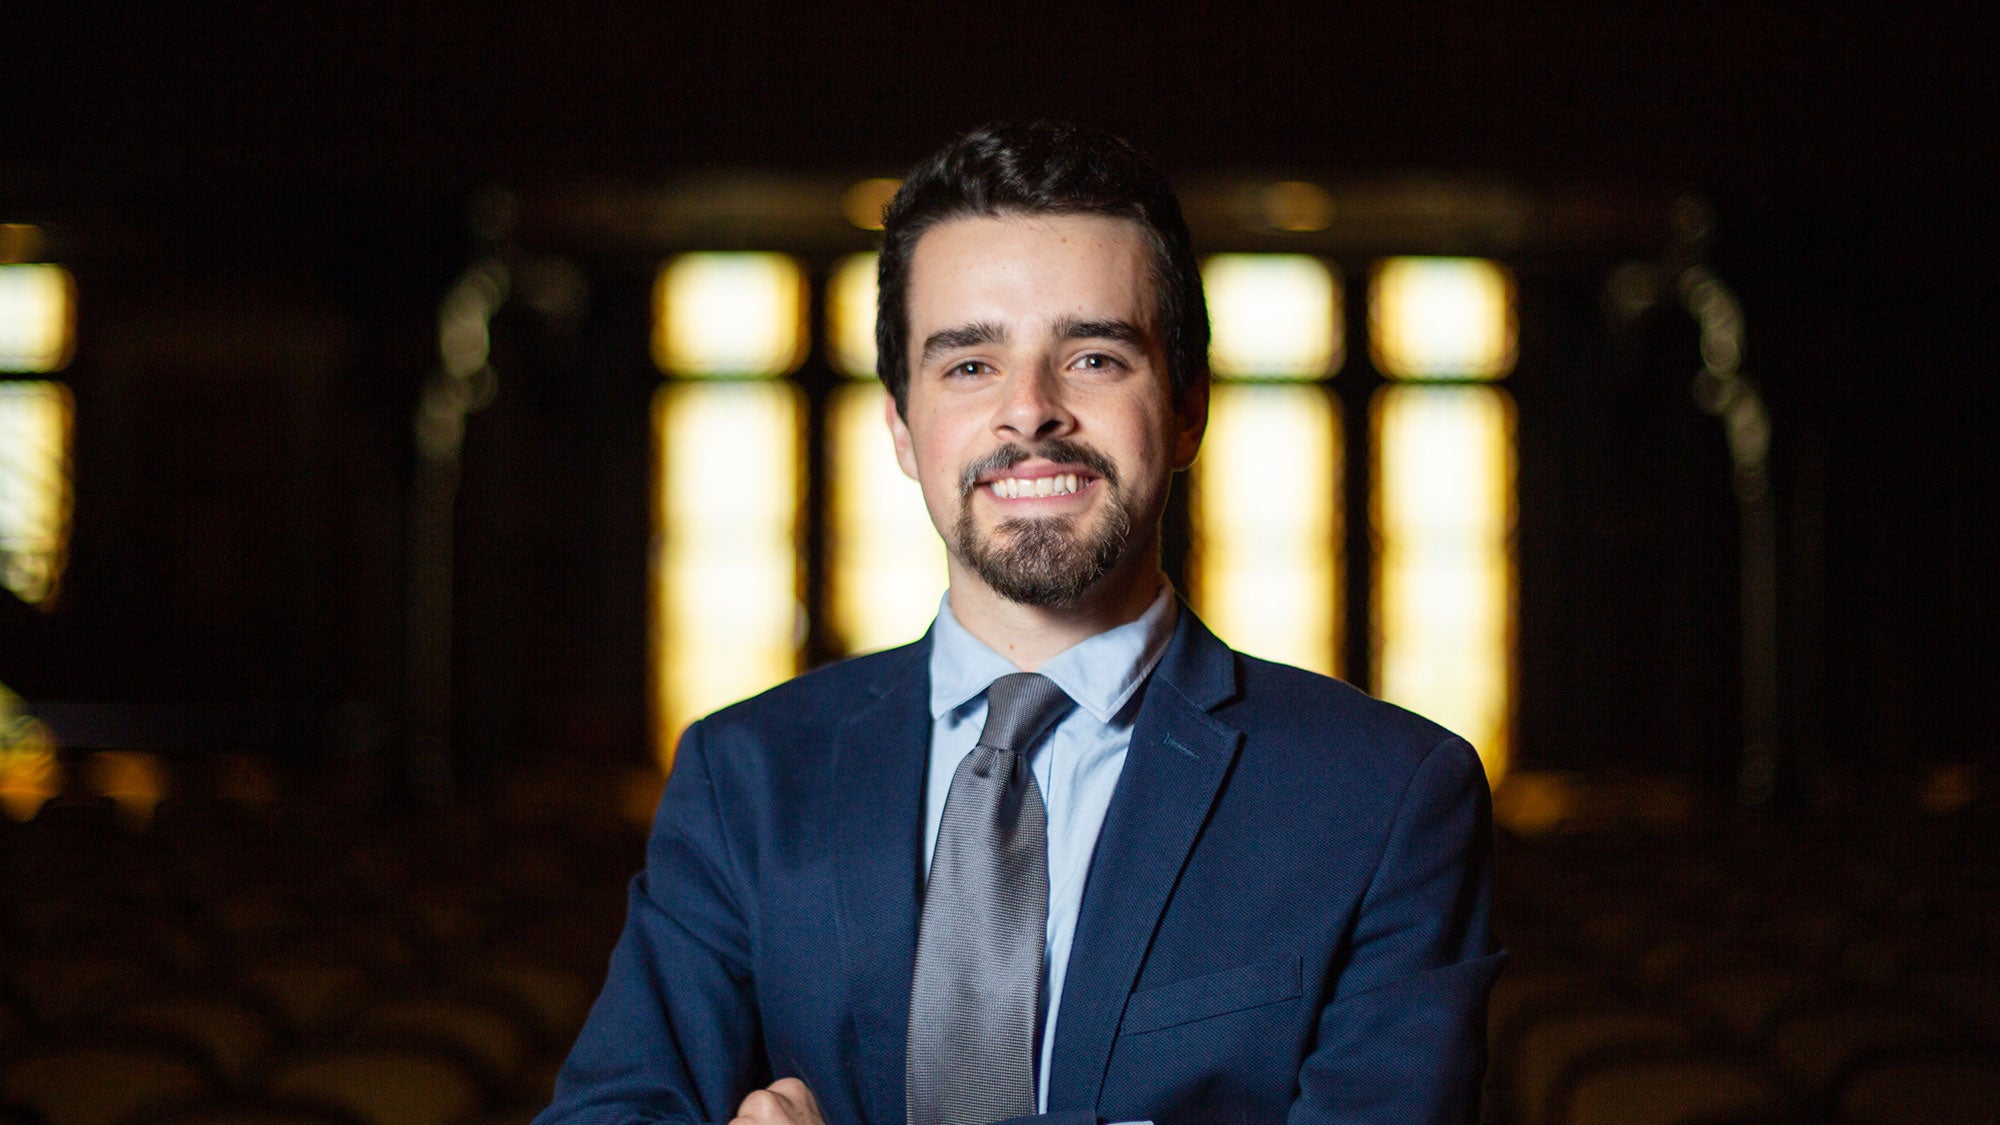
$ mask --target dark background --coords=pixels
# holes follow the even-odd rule
[[[985,119],[1067,115],[1126,133],[1178,179],[1243,172],[1321,178],[1434,177],[1587,200],[1706,198],[1716,211],[1711,264],[1742,298],[1749,332],[1745,368],[1771,406],[1780,537],[1782,735],[1799,798],[1903,786],[1940,762],[1994,767],[2000,672],[1993,422],[1983,394],[1999,372],[1990,283],[1993,123],[1987,13],[1726,3],[1493,5],[1037,4],[959,14],[926,6],[404,4],[312,1],[197,12],[172,6],[8,5],[0,19],[0,220],[39,223],[80,284],[79,349],[64,378],[77,395],[75,535],[62,599],[50,613],[0,598],[0,680],[35,702],[118,704],[105,740],[255,751],[288,760],[394,759],[404,742],[404,590],[415,396],[434,366],[437,299],[477,252],[466,216],[481,191],[503,186],[524,202],[635,192],[709,170],[891,176],[949,135]],[[1671,241],[1663,210],[1656,241],[1591,258],[1523,260],[1522,363],[1508,385],[1521,407],[1521,765],[1674,771],[1726,783],[1739,745],[1735,510],[1720,427],[1693,406],[1693,330],[1664,314],[1619,337],[1598,308],[1607,267]],[[526,319],[496,331],[500,397],[468,427],[458,533],[456,755],[468,776],[521,760],[644,761],[645,402],[659,379],[644,356],[646,257],[589,257],[589,313],[559,340]]]

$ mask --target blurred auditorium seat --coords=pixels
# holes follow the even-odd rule
[[[440,1053],[409,1047],[381,1045],[315,1049],[294,1054],[273,1065],[266,1088],[276,1097],[323,1102],[342,1107],[373,1125],[450,1125],[486,1107],[490,1095],[475,1075],[459,1061]]]
[[[118,1007],[104,1022],[107,1028],[174,1040],[201,1054],[211,1069],[237,1088],[246,1088],[277,1037],[270,1016],[246,1000],[226,995],[192,995],[143,1001]]]
[[[1930,1125],[1934,1123],[2000,1122],[2000,1054],[1945,1050],[1937,1052],[1891,1052],[1865,1060],[1849,1070],[1835,1099],[1840,1113],[1856,1125]]]
[[[565,1050],[580,1029],[596,996],[598,979],[579,970],[507,957],[495,957],[471,969],[464,983],[471,989],[489,991],[516,1003],[533,1021],[533,1031],[544,1044],[559,1044]],[[604,952],[608,958],[610,946],[607,941]]]
[[[504,1089],[530,1059],[534,1033],[502,1004],[468,997],[434,996],[387,999],[370,1007],[354,1021],[348,1035],[357,1042],[402,1042],[423,1045],[458,1056],[475,1069],[489,1088]]]
[[[1603,1059],[1625,1057],[1665,1050],[1684,1050],[1693,1046],[1695,1037],[1686,1027],[1653,1011],[1623,1005],[1538,1012],[1526,1018],[1509,1059],[1503,1061],[1511,1073],[1509,1106],[1523,1125],[1551,1125],[1560,1120],[1560,1096],[1580,1070]]]
[[[152,989],[160,982],[151,967],[136,955],[81,952],[77,953],[46,953],[11,959],[8,968],[14,994],[22,999],[36,1023],[57,1027],[75,1027],[94,1020],[120,1001]]]
[[[0,1065],[0,1101],[34,1109],[50,1125],[116,1125],[158,1107],[212,1094],[218,1084],[197,1058],[163,1044],[109,1039],[47,1043],[13,1055]]]
[[[158,1111],[149,1111],[140,1119],[129,1121],[125,1125],[373,1125],[367,1119],[335,1106],[304,1102],[268,1099],[256,1096],[231,1096],[214,1099],[205,1099]]]
[[[1580,1067],[1554,1100],[1563,1108],[1550,1119],[1568,1125],[1712,1125],[1723,1122],[1795,1121],[1795,1101],[1778,1081],[1754,1063],[1733,1057],[1690,1055],[1666,1055],[1661,1057],[1610,1059]]]
[[[1771,1032],[1766,1048],[1775,1066],[1789,1079],[1811,1094],[1829,1096],[1839,1075],[1870,1055],[1893,1050],[1946,1049],[1963,1039],[1950,1025],[1921,1012],[1902,1008],[1886,1001],[1855,998],[1786,1017]]]
[[[241,976],[241,985],[249,995],[266,1004],[282,1018],[287,1035],[296,1039],[306,1039],[353,1018],[377,994],[366,970],[346,961],[278,954],[248,968]]]
[[[1489,1000],[1487,1026],[1489,1067],[1486,1081],[1484,1117],[1489,1120],[1512,1120],[1520,1097],[1518,1073],[1519,1045],[1523,1033],[1537,1016],[1550,1011],[1566,1012],[1593,1005],[1611,1007],[1618,1002],[1594,972],[1535,959],[1530,957],[1511,959],[1496,981]]]
[[[1784,1013],[1807,1006],[1823,996],[1827,987],[1823,980],[1809,972],[1773,967],[1733,967],[1693,973],[1677,987],[1679,995],[1691,1007],[1716,1023],[1730,1040],[1744,1044],[1761,1041]]]

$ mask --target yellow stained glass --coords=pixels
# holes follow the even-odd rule
[[[74,407],[69,389],[61,383],[40,381],[0,382],[0,584],[30,604],[49,605],[55,596],[66,561],[72,506],[70,454]]]
[[[1343,362],[1343,329],[1339,281],[1327,264],[1306,255],[1262,254],[1218,254],[1204,260],[1202,273],[1211,325],[1210,362],[1217,377],[1311,379],[1335,372]]]
[[[1497,783],[1507,770],[1515,693],[1515,471],[1512,403],[1498,388],[1391,386],[1379,392],[1374,406],[1375,458],[1373,517],[1377,563],[1374,680],[1378,695],[1431,718],[1468,739],[1480,751],[1490,781]]]
[[[853,384],[836,387],[830,407],[831,476],[827,571],[830,621],[846,653],[872,651],[916,640],[929,627],[947,583],[945,550],[929,518],[919,486],[900,471],[884,421],[885,391],[878,385]]]
[[[45,373],[59,370],[69,363],[74,345],[75,289],[73,278],[65,268],[51,264],[0,264],[0,372]]]
[[[873,253],[853,254],[841,260],[831,276],[827,292],[827,327],[829,352],[835,369],[852,378],[873,378],[876,374],[877,255]]]
[[[1321,387],[1223,384],[1213,387],[1208,429],[1192,483],[1193,594],[1205,621],[1232,646],[1259,656],[1330,674],[1339,674],[1342,575],[1341,434],[1337,404]]]
[[[1487,259],[1404,257],[1385,260],[1375,268],[1370,294],[1371,353],[1378,370],[1389,377],[1417,379],[1495,379],[1507,375],[1516,363],[1517,319],[1513,278],[1505,268]]]
[[[779,383],[696,384],[665,385],[655,394],[654,415],[656,463],[655,541],[652,565],[652,645],[658,748],[663,772],[671,770],[673,746],[688,723],[713,710],[775,685],[796,674],[800,637],[798,522],[801,487],[801,407],[796,389]]]
[[[772,377],[788,374],[803,361],[806,341],[807,284],[797,261],[777,253],[703,253],[680,254],[661,270],[654,288],[652,354],[657,367],[665,373],[688,376]]]

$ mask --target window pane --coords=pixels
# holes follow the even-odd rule
[[[75,288],[70,274],[60,266],[47,264],[0,265],[0,372],[48,373],[68,365],[73,345]]]
[[[1206,259],[1201,268],[1211,322],[1210,361],[1218,377],[1313,379],[1336,371],[1342,362],[1342,326],[1339,282],[1326,264],[1306,255],[1221,254]]]
[[[51,605],[64,567],[69,536],[72,501],[70,450],[74,407],[68,387],[56,382],[0,382],[0,584],[29,604]]]
[[[1319,387],[1221,384],[1213,387],[1209,425],[1192,484],[1194,599],[1207,623],[1228,643],[1254,655],[1338,675],[1342,613],[1339,598],[1342,587],[1341,432],[1336,402]]]
[[[1376,268],[1370,293],[1371,347],[1375,365],[1383,374],[1396,378],[1491,379],[1504,377],[1515,364],[1517,324],[1512,276],[1499,264],[1481,259],[1404,257],[1386,260]]]
[[[885,391],[877,385],[852,384],[836,387],[830,407],[831,480],[827,572],[830,621],[846,653],[870,651],[914,641],[928,628],[947,582],[944,548],[930,521],[918,485],[901,472],[884,421]]]
[[[653,358],[664,373],[692,376],[779,376],[794,370],[804,357],[807,289],[801,268],[792,258],[776,253],[691,253],[673,258],[661,271],[654,288]]]
[[[851,255],[841,260],[830,279],[827,295],[827,326],[829,351],[835,369],[853,378],[873,378],[876,374],[877,255],[873,253]]]
[[[1482,755],[1490,781],[1497,783],[1506,770],[1514,697],[1514,444],[1512,404],[1498,388],[1390,386],[1378,393],[1374,410],[1376,472],[1373,510],[1378,565],[1376,635],[1374,639],[1375,686],[1382,697],[1433,719],[1469,739]]]
[[[801,411],[796,389],[783,383],[667,384],[655,396],[654,429],[657,467],[653,577],[653,654],[659,746],[663,768],[670,769],[673,744],[689,721],[774,685],[796,674],[799,643],[798,559]]]

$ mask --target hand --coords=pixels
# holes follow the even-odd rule
[[[795,1078],[781,1078],[764,1089],[753,1091],[743,1101],[729,1125],[825,1125],[814,1095],[803,1082]]]

